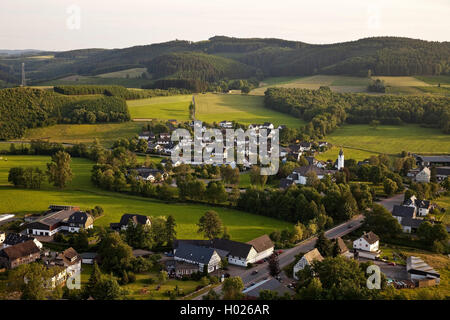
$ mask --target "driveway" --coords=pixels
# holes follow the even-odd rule
[[[385,208],[390,212],[392,212],[394,205],[401,205],[403,202],[404,198],[404,194],[402,193],[389,198],[384,199],[378,202],[375,202],[381,205]]]

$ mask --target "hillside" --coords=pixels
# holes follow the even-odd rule
[[[9,83],[18,83],[20,77],[21,63],[26,62],[27,77],[32,84],[76,75],[83,76],[96,76],[108,73],[137,68],[147,68],[148,72],[141,77],[148,81],[170,77],[182,78],[193,77],[210,81],[256,77],[304,76],[317,74],[367,76],[369,71],[373,75],[381,76],[442,75],[450,75],[450,42],[434,42],[398,37],[381,37],[367,38],[349,42],[321,45],[277,39],[240,39],[221,36],[204,41],[194,42],[177,40],[163,43],[111,50],[103,49],[88,49],[51,53],[41,59],[34,59],[30,56],[0,58],[0,79]]]

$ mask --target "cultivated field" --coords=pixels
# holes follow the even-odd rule
[[[22,140],[29,141],[35,139],[47,139],[52,142],[69,143],[91,143],[96,137],[104,145],[109,146],[116,140],[120,138],[128,138],[132,137],[140,132],[142,128],[142,123],[127,122],[125,123],[86,124],[60,124],[48,127],[29,129],[25,134]]]
[[[189,106],[192,100],[192,95],[177,95],[179,96],[157,97],[147,99],[131,100],[127,101],[131,116],[134,120],[135,118],[142,119],[142,118],[149,119],[175,119],[181,121],[185,121],[189,120]]]
[[[316,76],[300,77],[279,77],[266,79],[261,83],[259,88],[252,90],[250,94],[257,95],[264,95],[265,90],[269,87],[300,88],[307,89],[318,89],[322,86],[329,86],[333,91],[340,92],[366,92],[368,84],[370,83],[370,79],[361,77],[342,76],[322,75],[314,75]]]
[[[212,209],[218,212],[234,241],[248,241],[263,234],[271,232],[275,229],[280,229],[291,226],[289,223],[232,209],[195,204],[187,204],[165,203],[161,201],[101,190],[92,185],[90,181],[90,173],[93,163],[85,159],[74,158],[72,166],[75,176],[73,182],[63,192],[45,183],[42,190],[31,190],[15,188],[10,185],[7,180],[9,168],[16,166],[38,166],[45,170],[46,163],[51,161],[49,156],[4,156],[0,161],[0,213],[13,213],[19,215],[27,213],[37,213],[45,211],[49,204],[68,204],[78,205],[85,210],[100,205],[105,211],[105,215],[95,221],[95,225],[108,227],[110,222],[118,222],[122,214],[130,212],[152,216],[162,216],[173,215],[177,223],[177,237],[182,238],[202,238],[197,232],[197,223],[201,215],[208,210]]]
[[[360,149],[363,151],[391,154],[399,154],[402,150],[417,153],[450,153],[450,141],[449,137],[437,129],[423,128],[417,125],[387,126],[380,126],[375,129],[367,125],[346,125],[337,129],[332,133],[326,137],[326,140],[336,146],[350,147]]]
[[[286,125],[290,127],[299,127],[306,123],[302,120],[264,107],[263,97],[247,95],[225,94],[204,94],[196,96],[196,119],[210,123],[214,122],[219,122],[223,120],[233,120],[237,122],[245,124],[271,122],[275,125]]]
[[[137,78],[141,76],[145,71],[146,73],[146,68],[134,68],[130,69],[124,70],[108,73],[98,75],[98,77],[105,78]]]

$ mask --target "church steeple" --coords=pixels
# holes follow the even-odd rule
[[[344,168],[344,153],[342,147],[341,147],[338,157],[337,169],[340,170],[343,168]]]

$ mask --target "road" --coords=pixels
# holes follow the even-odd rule
[[[278,256],[279,264],[281,269],[294,261],[296,255],[310,251],[314,248],[317,237],[311,237],[299,243],[294,247],[283,251],[283,253]],[[254,282],[255,283],[269,277],[268,263],[266,262],[249,269],[234,269],[238,272],[233,274],[230,271],[231,276],[239,276],[242,278],[245,287]],[[325,232],[325,236],[330,239],[343,236],[357,229],[361,226],[363,219],[363,215],[358,215],[352,219]],[[217,286],[214,290],[219,293],[221,290],[221,286]],[[260,272],[255,275],[250,274],[256,269]],[[195,300],[201,300],[204,294],[195,298]]]
[[[389,198],[384,199],[378,202],[376,202],[386,208],[389,212],[392,212],[394,205],[399,205],[403,203],[404,198],[404,194],[402,193],[403,194],[398,194],[393,196]]]

